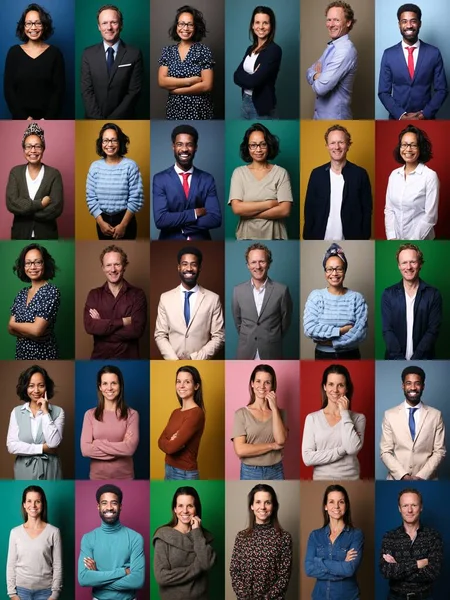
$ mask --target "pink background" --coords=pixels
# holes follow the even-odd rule
[[[300,385],[299,380],[300,374],[299,361],[263,361],[226,361],[225,369],[226,385],[225,410],[225,472],[227,480],[239,480],[240,474],[240,461],[234,451],[231,439],[235,410],[247,405],[250,398],[248,388],[251,373],[258,364],[268,364],[274,368],[277,378],[277,403],[279,407],[286,410],[289,435],[284,451],[283,460],[285,479],[299,479],[299,461],[300,457],[299,444],[300,416],[299,389]]]
[[[124,481],[76,481],[75,486],[75,545],[76,600],[92,600],[92,587],[81,587],[78,583],[78,561],[81,539],[84,534],[100,526],[101,522],[98,512],[95,494],[98,488],[107,483],[115,483],[123,492],[122,510],[120,520],[122,524],[140,533],[144,537],[145,567],[145,580],[144,587],[137,592],[137,600],[144,600],[149,598],[149,561],[150,557],[149,544],[149,481]]]
[[[43,159],[43,163],[60,170],[64,188],[64,209],[62,215],[57,219],[59,238],[74,238],[74,168],[75,130],[74,121],[58,121],[40,121],[39,124],[44,131],[46,146]],[[10,239],[13,214],[7,210],[5,201],[7,184],[10,170],[15,166],[26,163],[21,145],[23,134],[27,126],[27,121],[0,121],[0,135],[3,150],[0,165],[0,191],[2,198],[0,202],[0,239]]]

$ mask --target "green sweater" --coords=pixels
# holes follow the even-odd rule
[[[132,600],[136,595],[136,590],[143,587],[145,576],[145,561],[143,537],[135,531],[124,526],[120,522],[110,525],[102,522],[101,526],[86,534],[82,537],[78,567],[78,581],[81,586],[93,588],[93,595],[100,600]],[[96,565],[96,570],[90,570],[85,567],[84,562],[85,557],[94,558]],[[126,574],[126,568],[130,568],[130,574]]]

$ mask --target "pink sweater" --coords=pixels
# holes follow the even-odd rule
[[[90,469],[90,479],[98,480],[109,479],[134,479],[133,455],[139,443],[139,413],[130,407],[127,420],[119,420],[115,413],[111,411],[103,411],[103,421],[99,421],[94,418],[94,408],[85,412],[80,442],[82,455],[91,458]]]

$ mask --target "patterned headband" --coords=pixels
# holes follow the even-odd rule
[[[346,268],[347,270],[348,264],[345,254],[343,250],[338,244],[334,243],[327,249],[327,250],[324,256],[323,263],[324,270],[325,268],[327,260],[332,256],[336,256],[340,258],[343,262],[345,266],[345,270]]]
[[[45,145],[44,131],[37,123],[33,122],[31,123],[30,123],[25,131],[22,139],[22,143],[24,142],[27,137],[31,135],[35,135],[39,137],[44,145]]]

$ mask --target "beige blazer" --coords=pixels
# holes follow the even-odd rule
[[[163,358],[171,360],[177,360],[190,358],[194,360],[211,359],[216,355],[223,346],[225,337],[223,313],[221,303],[218,295],[200,286],[189,325],[186,326],[180,293],[180,286],[162,294],[159,303],[154,338]]]
[[[412,440],[409,428],[407,416],[405,412],[404,403],[385,411],[382,426],[382,433],[380,443],[380,453],[381,459],[389,471],[387,479],[399,480],[407,474],[419,477],[423,479],[437,479],[437,469],[446,454],[445,443],[445,428],[440,411],[422,403],[421,418],[417,428],[415,439]]]

